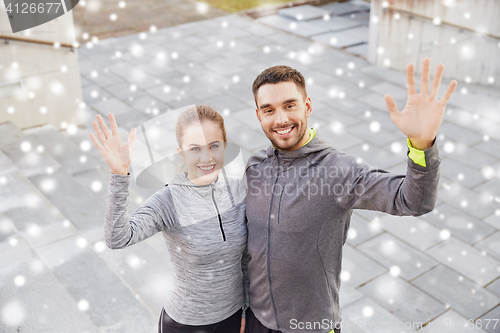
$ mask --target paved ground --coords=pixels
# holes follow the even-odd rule
[[[0,332],[154,332],[163,300],[174,280],[162,236],[158,235],[125,250],[108,250],[103,241],[103,221],[109,170],[88,138],[90,122],[96,114],[115,113],[124,140],[129,129],[163,112],[193,103],[210,105],[224,113],[229,139],[241,145],[245,157],[269,145],[254,114],[250,85],[260,71],[274,64],[287,64],[300,70],[306,78],[314,110],[309,123],[337,147],[393,172],[404,173],[406,162],[405,138],[390,120],[383,97],[386,92],[392,94],[401,108],[405,102],[405,74],[373,66],[357,56],[245,17],[231,15],[159,30],[155,33],[106,39],[91,48],[83,47],[79,52],[83,91],[88,108],[86,127],[61,132],[49,126],[21,131],[9,124],[0,125],[0,288]],[[342,332],[413,332],[412,328],[385,329],[370,327],[368,323],[429,323],[420,332],[446,332],[442,325],[449,325],[455,331],[470,319],[478,321],[471,331],[500,332],[500,323],[486,321],[500,316],[500,92],[460,82],[458,90],[450,101],[438,138],[442,163],[437,205],[433,212],[419,218],[395,217],[370,211],[355,211],[348,239],[344,248],[342,282],[340,299],[344,324],[358,320],[359,328],[345,326]],[[131,213],[150,193],[133,186],[129,199]]]

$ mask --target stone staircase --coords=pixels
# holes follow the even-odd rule
[[[328,45],[339,49],[343,49],[352,54],[366,58],[368,51],[370,8],[370,3],[362,0],[353,0],[344,2],[334,2],[319,6],[303,5],[286,8],[279,10],[278,14],[262,17],[257,20],[262,23],[303,37],[311,39],[316,42]]]

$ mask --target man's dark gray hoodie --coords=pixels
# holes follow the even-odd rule
[[[394,215],[407,215],[418,216],[429,212],[433,209],[436,200],[440,161],[436,144],[425,151],[425,167],[414,162],[409,157],[406,175],[395,175],[371,166],[357,157],[336,149],[317,135],[308,143],[295,151],[283,151],[270,147],[255,154],[249,159],[246,170],[247,186],[248,266],[250,307],[259,321],[268,328],[285,332],[329,332],[333,327],[324,325],[313,329],[307,323],[341,323],[339,296],[342,249],[346,239],[353,208],[382,211]]]

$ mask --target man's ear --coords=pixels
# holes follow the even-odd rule
[[[306,117],[309,117],[311,115],[312,111],[312,101],[310,97],[308,96],[306,100],[305,99],[306,113]]]
[[[260,112],[258,108],[256,108],[255,111],[256,111],[256,115],[259,120],[259,123],[261,121]]]

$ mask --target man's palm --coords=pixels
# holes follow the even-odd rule
[[[455,80],[451,82],[441,100],[436,99],[444,69],[444,65],[440,63],[437,67],[435,76],[429,94],[430,70],[430,58],[424,58],[421,81],[420,93],[417,93],[414,75],[414,69],[413,64],[409,64],[406,71],[407,77],[408,98],[407,103],[403,111],[399,112],[396,106],[393,98],[389,95],[385,96],[387,107],[390,113],[391,119],[396,126],[409,138],[415,148],[428,148],[434,139],[441,124],[444,114],[446,105],[456,87],[457,83]]]

